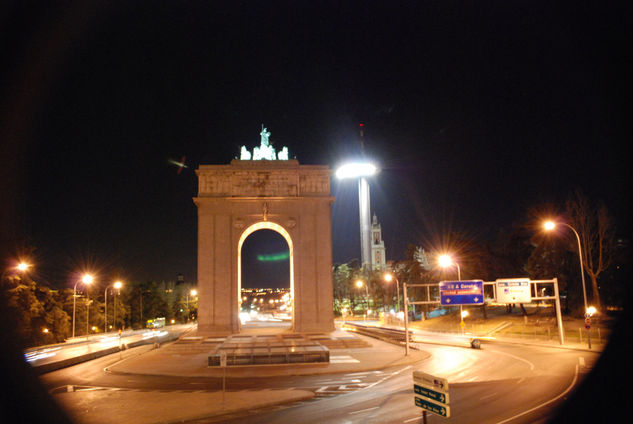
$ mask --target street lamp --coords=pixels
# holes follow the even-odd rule
[[[197,296],[197,291],[196,289],[192,289],[186,294],[186,298],[187,316],[187,323],[189,320],[190,315],[189,304],[189,295],[191,295],[193,297]]]
[[[88,274],[83,274],[82,279],[76,282],[73,289],[73,327],[72,336],[74,339],[75,335],[75,325],[76,305],[76,292],[77,284],[81,281],[84,285],[88,285],[92,284],[93,280],[93,279],[92,275]]]
[[[369,310],[368,293],[368,289],[367,284],[364,283],[362,279],[361,281],[360,279],[356,281],[356,285],[359,289],[365,285],[367,310]],[[366,312],[365,317],[367,314]]]
[[[341,165],[336,172],[337,179],[349,179],[358,178],[359,184],[359,207],[360,229],[361,253],[361,267],[370,266],[371,262],[371,227],[370,204],[370,191],[368,182],[366,178],[377,173],[378,169],[374,164],[367,162],[354,162]]]
[[[446,254],[443,254],[438,257],[438,263],[442,268],[446,268],[453,265],[457,267],[457,273],[458,281],[461,281],[461,273],[460,268],[458,263],[454,261],[450,255]],[[459,305],[460,307],[460,318],[461,316],[460,326],[463,334],[464,323],[463,318],[464,316],[463,305]]]
[[[456,266],[457,270],[457,274],[458,280],[462,281],[461,280],[461,274],[459,264],[456,262],[454,262],[451,256],[446,254],[445,254],[438,256],[438,263],[442,268],[446,268],[453,265]]]
[[[105,301],[104,316],[104,333],[107,333],[107,296],[108,288],[113,287],[118,290],[123,286],[122,282],[118,281],[117,281],[112,284],[106,287],[104,294]],[[116,325],[115,318],[116,320],[116,297],[115,299],[115,312],[113,320],[115,325]]]
[[[396,282],[397,294],[397,312],[399,312],[400,298],[399,285],[399,281],[396,276],[390,273],[386,273],[384,276],[385,281],[390,282],[391,282],[394,278]]]
[[[551,231],[555,229],[556,225],[562,225],[567,227],[572,230],[575,236],[577,241],[579,258],[581,278],[582,283],[585,314],[586,318],[590,318],[591,315],[587,303],[586,289],[585,282],[583,262],[582,250],[580,238],[578,233],[572,226],[568,224],[563,222],[557,223],[553,221],[546,221],[543,225],[544,231]],[[588,326],[587,325],[588,347],[591,350],[591,343],[589,335],[590,335]],[[594,312],[595,308],[592,307]]]
[[[30,266],[31,265],[24,262],[20,262],[16,267],[17,270],[21,272],[25,272]]]
[[[464,318],[468,316],[469,315],[468,311],[463,311],[463,309],[460,313],[461,319],[460,326],[462,333],[463,336],[464,332],[464,326],[465,328]],[[460,307],[461,309],[461,304]]]

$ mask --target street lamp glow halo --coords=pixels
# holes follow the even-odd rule
[[[82,280],[81,280],[83,284],[91,284],[94,280],[93,276],[89,274],[86,274],[82,276]]]
[[[445,268],[450,266],[453,265],[453,260],[450,255],[444,254],[443,254],[438,257],[438,263],[441,267]]]
[[[378,167],[372,163],[368,162],[351,162],[345,164],[341,166],[337,169],[335,174],[338,179],[354,178],[365,177],[371,176],[376,174],[378,170]]]
[[[556,223],[552,221],[549,220],[544,222],[543,227],[546,231],[550,231],[552,230],[556,227]]]

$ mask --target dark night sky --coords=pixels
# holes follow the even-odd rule
[[[358,123],[364,123],[367,154],[380,162],[382,172],[371,181],[372,208],[381,221],[389,259],[400,259],[408,243],[419,244],[449,230],[462,230],[483,238],[494,236],[500,228],[525,219],[529,206],[546,202],[562,203],[570,192],[579,187],[591,198],[604,200],[616,219],[620,234],[630,236],[630,154],[623,153],[631,138],[632,60],[631,3],[557,3],[541,1],[443,2],[314,2],[135,2],[80,2],[66,6],[12,4],[2,21],[6,31],[2,43],[9,67],[2,74],[3,189],[11,207],[3,212],[4,231],[11,243],[32,245],[40,279],[56,285],[68,284],[71,272],[90,267],[104,280],[115,274],[134,280],[172,280],[180,271],[188,282],[196,279],[196,169],[199,164],[225,164],[238,155],[240,145],[257,146],[262,123],[269,129],[274,146],[287,146],[301,164],[326,164],[332,167],[358,153]],[[333,261],[344,262],[360,256],[356,183],[333,181]],[[179,173],[167,160],[187,157],[188,168]]]

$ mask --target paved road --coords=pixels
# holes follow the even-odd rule
[[[412,366],[394,367],[378,371],[310,376],[294,376],[270,378],[227,379],[227,390],[293,389],[314,391],[316,397],[309,401],[262,410],[244,412],[195,422],[245,422],[249,423],[302,422],[336,423],[345,422],[407,423],[420,421],[421,410],[414,406],[412,387],[412,372],[415,368],[450,380],[451,416],[449,420],[429,415],[429,422],[528,423],[540,422],[564,401],[569,392],[589,370],[598,357],[596,353],[550,348],[498,344],[486,346],[481,350],[450,346],[424,345],[419,347],[431,353],[430,358]],[[80,390],[103,388],[149,391],[170,391],[175,393],[198,391],[216,391],[221,389],[221,379],[205,377],[180,377],[115,375],[104,372],[105,368],[119,360],[121,355],[116,354],[43,375],[40,379],[50,391],[64,391],[69,384]],[[138,354],[152,347],[145,346],[130,350],[126,355]]]
[[[477,350],[438,346],[424,346],[433,356],[414,367],[405,367],[391,371],[376,382],[347,394],[317,401],[310,401],[286,408],[279,407],[266,411],[250,411],[251,413],[207,420],[195,421],[198,423],[215,422],[269,423],[288,422],[353,423],[406,423],[421,422],[421,410],[414,405],[411,373],[414,368],[422,369],[426,372],[449,378],[451,419],[430,415],[427,422],[486,423],[531,423],[546,422],[588,371],[597,358],[597,353],[568,351],[558,349],[503,345]]]

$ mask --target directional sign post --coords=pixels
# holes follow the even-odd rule
[[[450,417],[449,396],[448,390],[449,386],[447,379],[435,376],[419,371],[413,371],[414,391],[415,395],[414,397],[415,405],[423,409],[423,423],[426,423],[426,417],[427,411],[446,418]]]
[[[529,303],[532,301],[531,296],[530,282],[529,278],[519,278],[515,279],[497,279],[496,284],[497,302],[502,303]]]
[[[425,397],[444,404],[449,404],[449,397],[448,393],[437,391],[414,383],[414,391],[415,393]]]
[[[418,370],[413,372],[413,379],[416,384],[434,389],[439,391],[448,392],[449,388],[448,380],[444,378],[431,375]]]
[[[445,418],[450,418],[450,409],[448,405],[440,405],[430,401],[424,398],[415,397],[415,405],[423,409],[424,415],[425,415],[427,411],[435,414]],[[426,416],[424,417],[424,422],[426,422]]]
[[[440,297],[440,301],[441,305],[449,306],[456,305],[480,305],[484,303],[483,288],[483,280],[463,280],[461,281],[443,281],[439,283]]]

